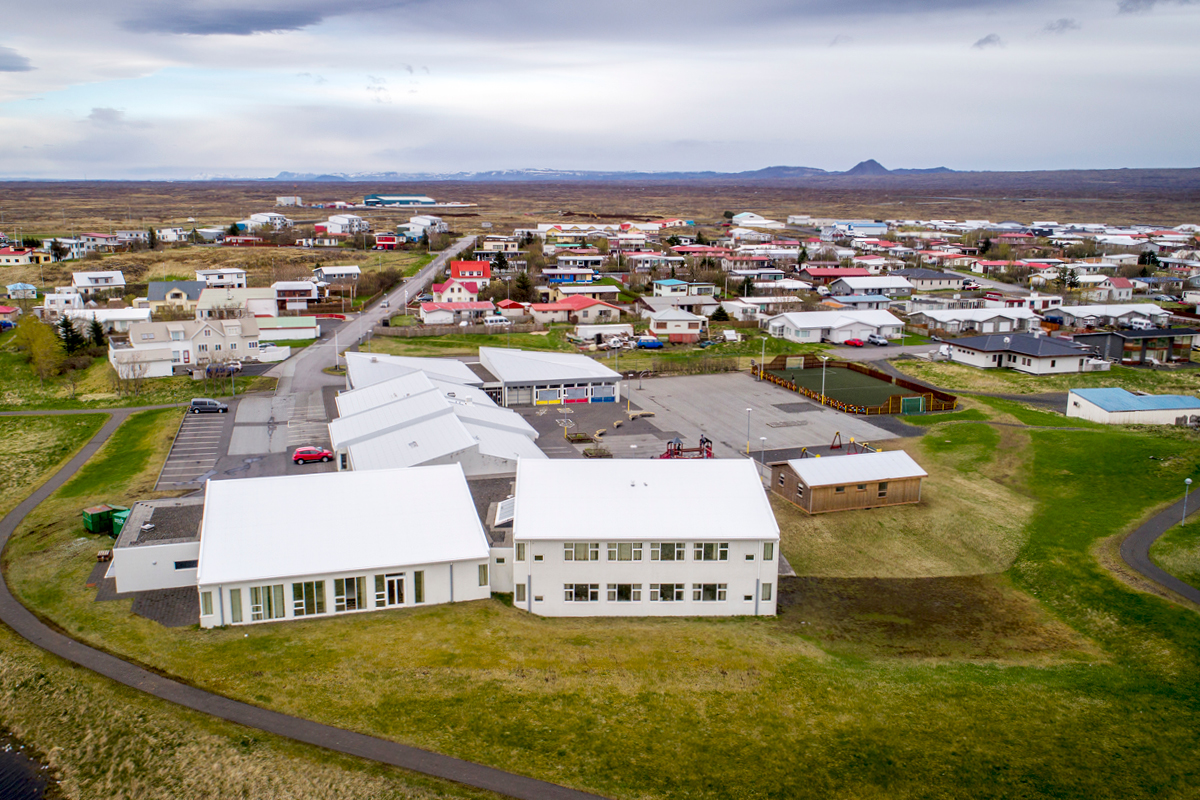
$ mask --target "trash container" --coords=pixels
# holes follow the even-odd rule
[[[112,535],[115,537],[119,536],[130,514],[130,510],[125,508],[121,508],[113,511],[112,518]]]
[[[113,508],[106,504],[100,504],[83,510],[83,519],[85,530],[92,533],[110,533],[112,529],[112,516]]]

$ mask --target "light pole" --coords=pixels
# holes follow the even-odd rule
[[[760,439],[760,464],[765,465],[765,445],[768,437],[762,436]]]
[[[825,389],[826,367],[827,362],[831,357],[819,356],[822,360],[822,384],[821,395],[822,403],[824,403],[825,397]]]
[[[1183,506],[1183,511],[1181,524],[1185,524],[1187,515],[1187,506],[1188,492],[1192,483],[1192,479],[1188,477],[1185,481],[1185,494]]]
[[[767,337],[762,337],[762,343],[759,366],[759,372],[758,379],[761,380],[763,376],[763,372],[765,359],[765,344],[767,340]]]
[[[746,433],[747,443],[746,452],[749,457],[750,453],[750,416],[752,409],[748,407],[746,408],[747,418],[747,435]]]

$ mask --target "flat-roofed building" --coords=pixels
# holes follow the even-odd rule
[[[1121,388],[1087,388],[1069,390],[1066,417],[1075,417],[1106,424],[1189,424],[1195,415],[1200,415],[1200,398],[1189,395],[1155,395],[1130,392]]]

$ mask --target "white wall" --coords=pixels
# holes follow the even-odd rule
[[[1109,412],[1070,391],[1068,398],[1066,417],[1075,417],[1106,424],[1158,424],[1173,425],[1178,418],[1200,413],[1199,409],[1159,409],[1139,411]]]
[[[319,338],[321,334],[319,324],[311,327],[281,328],[272,328],[260,329],[259,338],[262,341],[305,340]]]
[[[685,542],[686,557],[684,561],[651,561],[651,540],[643,541],[641,561],[608,561],[607,543],[600,542],[599,561],[565,561],[563,540],[526,542],[525,560],[513,560],[513,581],[526,587],[525,601],[514,600],[514,606],[545,616],[723,616],[756,614],[774,615],[778,590],[778,541],[773,542],[773,558],[769,561],[762,560],[764,540],[730,541],[727,561],[693,561],[693,542]],[[664,583],[685,583],[684,599],[680,602],[651,602],[650,585]],[[599,601],[595,602],[565,601],[564,584],[598,584]],[[610,602],[606,588],[610,584],[641,584],[641,600],[636,602]],[[693,584],[726,584],[727,600],[711,602],[693,600]],[[769,600],[762,600],[762,584],[771,584]]]
[[[951,349],[951,360],[957,362],[980,368],[1008,368],[1034,375],[1074,373],[1083,372],[1083,363],[1087,358],[1086,353],[1079,356],[1058,356],[1051,358],[1035,358],[1015,353],[984,353],[959,347],[949,342]]]
[[[173,542],[153,545],[148,544],[114,549],[112,564],[108,571],[108,577],[115,578],[117,591],[122,593],[191,586],[196,585],[197,571],[195,567],[180,569],[175,569],[175,562],[194,561],[199,557],[199,541]]]
[[[367,612],[389,608],[408,608],[490,598],[490,560],[477,559],[460,562],[402,566],[313,576],[297,576],[226,585],[199,585],[198,592],[212,591],[212,615],[200,617],[200,625],[206,628],[232,624],[255,624],[262,622],[317,618]],[[271,586],[281,584],[284,588],[284,617],[271,620],[252,620],[249,589],[253,586]],[[297,617],[294,612],[292,583],[323,581],[325,586],[325,610],[323,614]],[[335,612],[334,580],[349,577],[365,577],[367,595],[363,609],[341,612]],[[404,573],[404,603],[396,606],[379,605],[375,593],[375,576]],[[233,623],[231,614],[230,595],[231,590],[240,590],[243,614],[242,623]],[[419,570],[424,572],[425,597],[422,603],[415,602],[414,573]],[[480,587],[478,571],[479,566],[489,566],[489,583]]]
[[[501,593],[513,593],[513,564],[514,550],[512,546],[490,548],[490,573],[491,591]]]

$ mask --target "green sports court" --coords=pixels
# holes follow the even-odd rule
[[[827,397],[855,406],[880,406],[886,404],[892,395],[916,395],[913,391],[904,388],[843,367],[825,367],[824,392]],[[766,370],[768,373],[819,394],[822,390],[822,367],[811,366],[805,369]]]

